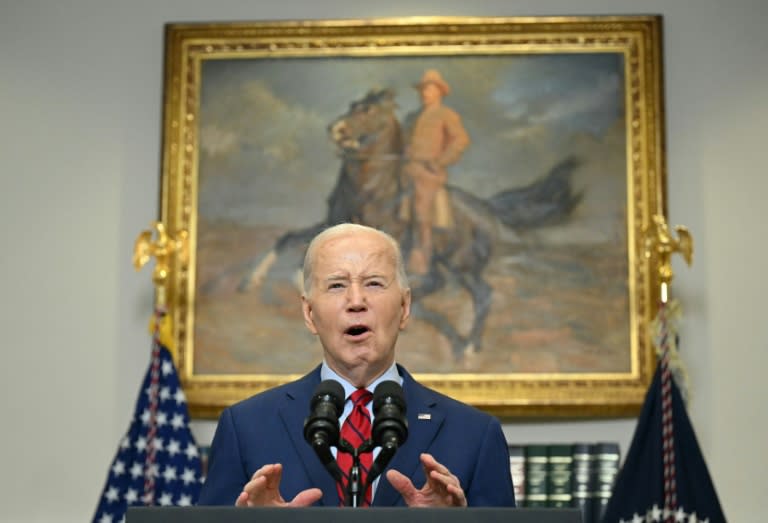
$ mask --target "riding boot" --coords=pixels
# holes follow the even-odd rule
[[[431,260],[432,250],[432,226],[430,222],[422,221],[418,224],[419,234],[419,242],[412,250],[409,257],[409,269],[411,274],[416,275],[424,275],[428,273]]]

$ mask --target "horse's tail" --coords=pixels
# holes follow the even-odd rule
[[[536,180],[527,186],[503,191],[492,196],[487,201],[499,220],[508,226],[517,229],[522,229],[554,224],[561,222],[568,217],[582,198],[582,193],[576,193],[571,184],[571,178],[574,171],[582,162],[574,156],[570,156],[555,166],[544,176]]]

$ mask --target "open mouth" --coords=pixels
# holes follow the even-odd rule
[[[356,337],[365,334],[371,330],[367,327],[362,325],[356,325],[352,326],[345,330],[345,334],[347,335]]]

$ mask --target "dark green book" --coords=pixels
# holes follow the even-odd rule
[[[525,468],[524,503],[523,507],[546,507],[548,502],[547,458],[547,445],[543,444],[529,444],[524,446]]]
[[[572,446],[572,465],[571,488],[572,497],[571,506],[581,509],[583,523],[592,523],[596,521],[593,516],[594,502],[596,495],[596,470],[594,464],[597,449],[596,445],[584,443],[577,443]]]
[[[571,444],[551,444],[547,446],[547,506],[557,508],[571,507],[572,498],[572,463],[573,461]]]
[[[620,458],[619,443],[607,442],[602,442],[595,445],[596,448],[594,466],[595,466],[596,494],[594,501],[593,516],[596,522],[601,522],[612,493],[619,466]]]

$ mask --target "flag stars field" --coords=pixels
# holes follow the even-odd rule
[[[620,518],[619,523],[664,523],[669,517],[674,517],[675,523],[710,523],[710,518],[699,519],[695,511],[691,513],[686,512],[684,508],[680,507],[674,511],[660,509],[656,504],[648,510],[644,516],[637,513],[633,514],[632,519],[626,520]]]
[[[126,493],[124,497],[125,501],[129,504],[135,504],[135,503],[138,499],[138,491],[132,488],[129,488]]]
[[[163,477],[166,481],[167,482],[176,481],[178,480],[176,470],[175,468],[171,466],[167,466],[164,471],[163,473]]]
[[[171,424],[174,430],[177,430],[182,428],[185,426],[185,422],[183,416],[179,414],[176,414],[172,417]]]
[[[197,475],[194,470],[187,468],[185,468],[181,478],[185,485],[196,482],[197,480]]]
[[[186,448],[185,453],[188,459],[192,460],[193,458],[197,458],[199,455],[199,453],[196,445],[192,443],[189,443]]]
[[[180,446],[178,441],[174,439],[171,439],[165,449],[166,452],[172,457],[176,455],[176,454],[180,452]]]
[[[160,452],[164,450],[164,443],[162,438],[158,437],[157,437],[152,440],[151,445],[155,452]]]
[[[179,405],[184,404],[186,403],[186,399],[185,395],[181,389],[177,389],[174,395],[174,398],[178,406]]]
[[[125,465],[122,461],[118,460],[116,460],[112,468],[112,473],[118,478],[121,474],[125,473]]]
[[[119,494],[118,489],[114,487],[110,487],[107,491],[104,496],[107,500],[107,501],[111,503],[115,502],[119,500]]]
[[[164,347],[157,345],[153,347],[152,359],[159,358],[160,372],[152,376],[152,360],[146,373],[127,433],[120,440],[118,451],[109,468],[107,477],[92,523],[117,523],[125,521],[125,514],[129,506],[142,505],[179,506],[193,506],[197,501],[203,478],[199,451],[190,429],[185,395],[182,390],[169,351]],[[156,396],[153,402],[152,393]]]
[[[166,386],[167,387],[162,387],[160,390],[159,397],[161,402],[167,401],[171,396],[170,392],[170,388]]]
[[[134,463],[131,468],[130,473],[133,479],[136,479],[143,476],[144,472],[143,471],[143,467],[142,465],[138,463]]]

